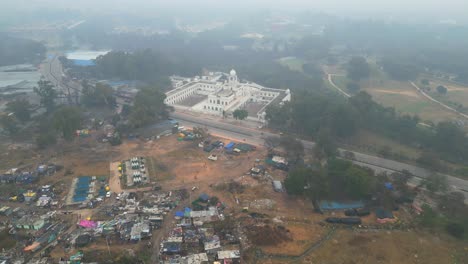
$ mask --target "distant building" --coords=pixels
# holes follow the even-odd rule
[[[229,74],[218,72],[210,72],[206,75],[187,78],[176,76],[171,77],[173,89],[167,92],[165,103],[176,108],[197,112],[222,116],[228,116],[238,109],[243,109],[247,110],[249,114],[247,119],[252,121],[265,122],[265,110],[268,105],[273,104],[281,104],[291,99],[290,90],[268,88],[252,82],[241,82],[238,78],[237,74],[235,70],[231,70]]]

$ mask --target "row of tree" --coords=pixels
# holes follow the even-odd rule
[[[400,115],[391,107],[384,107],[373,101],[370,95],[364,92],[360,92],[347,100],[310,92],[294,93],[291,102],[281,105],[273,105],[268,107],[266,111],[266,117],[271,127],[308,136],[331,144],[334,139],[345,138],[351,136],[356,132],[358,127],[367,129],[386,136],[405,144],[423,148],[437,154],[440,158],[460,163],[468,162],[468,139],[460,127],[450,122],[439,122],[433,130],[418,126],[419,120],[418,116]],[[322,146],[326,149],[330,147]]]
[[[285,187],[288,193],[294,195],[305,195],[314,200],[327,199],[325,198],[336,199],[364,199],[369,197],[377,189],[377,181],[372,171],[352,164],[351,162],[339,159],[330,159],[325,168],[317,169],[303,167],[299,167],[290,172],[285,182]]]

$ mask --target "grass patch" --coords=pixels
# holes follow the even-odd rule
[[[153,181],[162,181],[174,179],[175,177],[170,171],[167,165],[154,159],[155,158],[146,158],[147,162],[147,164],[148,174],[152,182]]]
[[[345,142],[345,144],[350,144],[359,151],[371,152],[382,156],[386,156],[393,159],[400,160],[417,159],[421,153],[418,149],[407,146],[385,137],[366,130],[359,130],[355,135]]]
[[[294,71],[303,72],[302,65],[303,67],[304,62],[303,60],[295,57],[285,57],[278,60],[278,62],[283,66],[287,67],[291,70]]]

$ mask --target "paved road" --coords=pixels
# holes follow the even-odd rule
[[[56,88],[60,98],[65,98],[68,103],[73,103],[70,101],[79,96],[82,88],[79,82],[67,79],[62,67],[61,63],[58,58],[60,54],[51,54],[49,58],[41,64],[40,69],[41,73],[45,79],[51,82]]]
[[[276,134],[264,132],[257,129],[243,127],[241,122],[239,125],[225,123],[221,119],[214,117],[202,117],[193,115],[186,113],[175,112],[170,115],[179,121],[180,125],[189,127],[200,126],[208,128],[210,133],[219,136],[229,138],[240,141],[259,146],[263,146],[267,137],[280,137]],[[368,167],[378,172],[382,171],[391,172],[400,172],[404,170],[410,171],[414,175],[413,184],[418,184],[420,180],[429,176],[432,172],[422,168],[412,165],[379,157],[353,151],[350,152],[354,153],[354,159],[350,160],[356,164]],[[447,177],[450,189],[454,191],[462,191],[465,195],[466,201],[468,204],[468,181],[448,175],[444,175]],[[306,149],[314,149],[315,143],[311,141],[301,140]],[[349,151],[344,149],[338,149],[341,154],[345,151]]]

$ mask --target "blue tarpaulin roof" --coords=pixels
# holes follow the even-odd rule
[[[321,201],[319,204],[321,209],[324,210],[338,210],[351,209],[355,209],[364,207],[364,203],[361,201],[338,202],[334,201]]]
[[[386,182],[385,185],[386,189],[391,190],[393,190],[393,186],[392,183],[388,182]]]
[[[176,217],[184,217],[184,212],[180,211],[176,211],[175,214]]]
[[[187,207],[186,207],[184,212],[184,216],[186,217],[190,217],[191,209]]]
[[[199,198],[204,201],[208,201],[210,197],[205,193],[204,193],[200,195]]]

